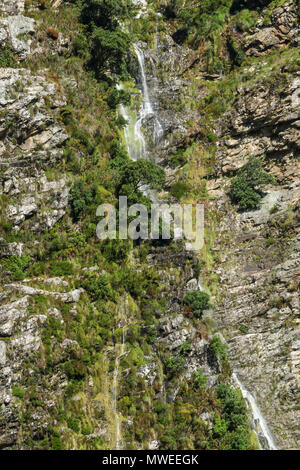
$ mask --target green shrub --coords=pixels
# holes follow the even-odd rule
[[[126,91],[121,89],[119,90],[115,88],[113,88],[111,92],[109,94],[107,100],[108,105],[113,109],[117,109],[115,108],[120,104],[122,104],[126,106],[129,106],[131,102],[131,95],[130,93]]]
[[[177,168],[177,167],[185,165],[187,163],[187,159],[185,155],[185,149],[179,149],[171,158],[169,164],[171,168]]]
[[[132,247],[132,243],[130,240],[106,239],[102,244],[102,252],[107,261],[118,263],[123,263],[127,260],[130,253]]]
[[[174,374],[176,374],[180,372],[184,369],[185,363],[185,358],[182,356],[179,355],[177,356],[167,358],[164,362],[165,367],[167,371],[168,372],[173,375]]]
[[[63,367],[64,371],[69,379],[73,380],[78,381],[82,380],[85,376],[87,372],[87,369],[85,365],[82,361],[75,359],[73,359],[66,362]]]
[[[199,389],[206,388],[207,384],[207,378],[203,375],[201,371],[197,372],[193,375],[194,382],[193,380],[193,389],[195,390]]]
[[[224,415],[227,425],[228,431],[235,431],[243,426],[246,430],[248,423],[247,412],[247,408],[245,403],[243,399],[229,384],[222,383],[217,386],[217,395],[219,399],[221,399],[223,406],[223,411]]]
[[[130,17],[133,7],[131,0],[125,0],[121,2],[118,0],[82,0],[80,19],[85,25],[86,23],[91,30],[94,26],[112,30],[117,28],[119,23],[123,20]]]
[[[204,292],[200,291],[189,291],[185,296],[183,301],[184,305],[191,307],[193,311],[196,318],[200,318],[202,315],[203,311],[209,308],[210,306],[210,298],[208,294]]]
[[[51,437],[51,446],[52,450],[63,450],[64,448],[63,444],[60,437],[57,435]]]
[[[84,280],[82,284],[84,289],[89,293],[90,297],[94,300],[106,299],[110,299],[114,296],[108,278],[105,274],[97,275],[93,273],[89,273],[88,278]]]
[[[221,438],[221,439],[225,437],[227,433],[227,429],[226,422],[224,418],[216,417],[214,422],[213,431],[213,436],[216,438]]]
[[[120,28],[114,31],[110,31],[99,27],[94,30],[91,37],[92,42],[90,66],[94,69],[97,75],[100,76],[104,69],[108,68],[113,72],[120,75],[125,72],[125,61],[130,45],[130,40],[129,35],[120,29]]]
[[[18,385],[14,385],[16,386],[12,386],[12,392],[13,396],[17,397],[21,399],[23,399],[25,395],[25,391]]]
[[[67,261],[55,260],[56,261],[52,261],[49,270],[49,274],[55,276],[67,276],[72,274],[73,272],[73,266],[71,262]]]
[[[113,139],[110,144],[109,152],[112,160],[111,161],[111,167],[120,171],[124,165],[125,164],[129,161],[129,156],[126,150],[120,143],[117,139]]]
[[[243,32],[249,31],[256,23],[258,18],[258,16],[257,12],[253,11],[249,11],[248,9],[243,9],[245,10],[242,10],[236,15],[235,20],[237,27]]]
[[[120,190],[123,185],[129,185],[133,187],[133,191],[137,191],[143,185],[148,185],[151,189],[162,190],[165,184],[165,174],[164,170],[159,167],[154,163],[150,161],[141,159],[137,161],[128,161],[122,169],[121,174],[121,180],[119,186]]]
[[[184,196],[186,196],[189,190],[189,186],[185,183],[181,182],[176,182],[171,186],[170,191],[171,195],[175,198],[180,201]]]
[[[86,61],[90,59],[90,46],[88,42],[86,37],[82,34],[79,33],[73,41],[72,44],[72,48],[74,55],[75,55],[82,58],[86,60]]]
[[[15,256],[15,255],[8,258],[1,259],[1,263],[4,269],[10,271],[15,280],[23,280],[25,277],[25,273],[27,269],[32,261],[31,257],[26,255],[18,256]]]
[[[6,67],[4,68],[12,67],[16,67],[16,62],[14,58],[12,47],[9,45],[0,45],[0,67]]]
[[[218,335],[217,335],[215,336],[214,336],[210,343],[209,347],[209,351],[210,351],[214,358],[218,359],[222,359],[222,360],[226,359],[227,355],[227,352],[225,344],[222,343],[222,341]]]
[[[77,433],[79,433],[80,429],[80,421],[76,418],[72,417],[68,417],[70,418],[67,418],[67,424],[68,428],[72,430]]]
[[[232,181],[230,192],[229,194],[233,203],[237,204],[241,211],[257,209],[263,196],[262,188],[269,183],[274,182],[274,178],[263,169],[262,162],[257,158],[252,156],[244,166],[239,171],[236,177]]]
[[[74,185],[70,192],[71,200],[71,209],[74,220],[79,220],[80,218],[88,208],[91,205],[96,205],[97,201],[96,202],[97,189],[96,185],[84,185],[83,181],[79,179]]]

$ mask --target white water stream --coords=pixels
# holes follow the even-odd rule
[[[153,133],[154,143],[158,143],[161,138],[163,134],[163,129],[155,112],[154,111],[150,98],[145,69],[145,63],[143,51],[139,48],[137,44],[135,44],[134,47],[139,63],[142,82],[143,100],[142,107],[139,118],[137,122],[137,126],[139,127],[139,131],[141,134],[141,127],[144,119],[152,115],[154,116],[154,129]]]
[[[138,60],[140,70],[142,89],[142,104],[138,118],[133,120],[128,110],[121,104],[120,109],[122,116],[129,122],[124,130],[124,134],[129,155],[131,159],[135,161],[141,158],[146,158],[146,144],[144,135],[142,129],[143,123],[146,118],[153,116],[154,121],[153,132],[153,139],[155,143],[159,142],[163,135],[163,128],[154,110],[151,102],[146,73],[144,54],[136,43],[134,47]],[[261,433],[270,450],[277,450],[275,443],[267,424],[259,408],[255,399],[243,385],[234,372],[232,377],[240,389],[245,400],[249,403],[253,417],[254,422],[258,424],[259,432],[256,432],[257,436]],[[116,367],[114,377],[115,385],[117,388],[117,380],[119,373],[119,359],[124,354],[125,342],[123,341],[120,354],[116,359]],[[117,449],[120,442],[120,418],[117,412]],[[145,187],[144,192],[152,201],[157,202],[156,198],[152,191]],[[200,281],[198,285],[199,290],[205,291]]]
[[[260,430],[268,446],[269,450],[277,450],[276,446],[273,439],[272,435],[266,422],[259,408],[255,399],[252,394],[248,391],[237,377],[236,373],[233,373],[232,376],[234,380],[240,389],[244,398],[250,405],[255,425],[257,423]],[[258,436],[259,439],[259,432],[255,431]]]

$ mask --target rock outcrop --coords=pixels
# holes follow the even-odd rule
[[[244,40],[244,47],[245,51],[248,56],[260,56],[264,55],[272,50],[280,49],[287,46],[291,43],[297,43],[299,34],[299,28],[297,24],[298,13],[297,12],[297,7],[293,1],[291,0],[274,9],[267,21],[263,18],[259,18],[254,32],[248,35]]]
[[[60,109],[65,103],[65,98],[58,92],[56,84],[48,79],[46,71],[36,75],[22,69],[1,69],[0,73],[1,107],[0,115],[1,137],[0,149],[1,185],[1,193],[10,195],[10,201],[5,208],[6,217],[18,230],[25,220],[30,220],[30,227],[35,231],[51,227],[64,215],[68,202],[68,196],[69,190],[64,177],[57,181],[48,180],[42,168],[45,163],[61,158],[61,147],[68,137],[58,118]],[[44,212],[42,208],[49,206],[49,211]]]
[[[7,18],[0,19],[0,39],[2,47],[5,45],[10,45],[14,53],[21,59],[25,59],[30,52],[30,48],[31,42],[30,36],[35,33],[35,22],[33,19],[20,15],[16,16],[11,16]]]
[[[24,12],[24,8],[25,0],[2,0],[0,6],[0,12],[1,14],[14,15],[21,14]]]

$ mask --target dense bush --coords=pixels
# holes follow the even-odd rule
[[[124,263],[127,259],[129,255],[132,248],[131,240],[117,240],[119,239],[113,240],[108,239],[102,242],[102,252],[106,259],[111,262],[120,263]]]
[[[88,277],[84,280],[82,284],[84,288],[89,294],[93,300],[108,299],[112,299],[113,293],[108,278],[105,274],[97,275],[91,272]]]
[[[179,10],[178,16],[182,26],[189,29],[189,35],[192,42],[197,45],[201,40],[214,39],[216,34],[224,24],[229,14],[229,11],[233,0],[202,0],[197,7],[188,5],[185,7]]]
[[[123,166],[129,161],[129,157],[127,152],[126,150],[117,139],[113,139],[110,144],[110,146],[109,150],[111,159],[111,163],[110,163],[112,168],[117,170],[118,172],[121,171]]]
[[[83,0],[81,6],[81,11],[80,18],[83,23],[88,25],[89,28],[100,27],[112,30],[118,28],[118,22],[130,17],[133,7],[131,0],[125,0],[121,2],[118,0]]]
[[[91,44],[90,53],[90,65],[99,77],[108,68],[115,73],[122,74],[125,70],[125,60],[130,44],[130,39],[128,34],[121,29],[120,23],[130,17],[133,5],[129,0],[124,1],[112,0],[84,0],[80,5],[81,10],[80,15],[81,22],[87,25],[88,35]]]
[[[15,255],[8,258],[5,258],[1,260],[2,267],[10,272],[15,280],[22,280],[25,278],[25,274],[27,269],[32,261],[31,257],[27,255],[17,256]]]
[[[63,450],[64,448],[63,444],[59,435],[60,434],[57,434],[51,437],[51,446],[52,450]]]
[[[242,32],[249,31],[256,23],[258,18],[258,14],[255,12],[247,10],[249,9],[244,9],[236,15],[235,20],[235,22],[237,26]]]
[[[264,171],[261,160],[252,156],[244,166],[239,171],[236,177],[232,181],[231,188],[229,193],[233,203],[237,204],[241,211],[257,209],[263,196],[262,190],[265,185],[274,181],[273,177]]]
[[[155,189],[160,190],[164,187],[165,181],[165,174],[164,170],[160,168],[154,163],[150,161],[141,159],[137,161],[130,161],[122,168],[121,173],[121,180],[119,186],[120,188],[124,185],[131,185],[134,192],[135,191],[139,190],[142,185],[148,185],[151,189]]]
[[[84,185],[83,181],[79,179],[74,185],[70,193],[71,197],[71,209],[74,220],[78,220],[84,213],[88,206],[92,204],[96,205],[97,186],[95,185],[89,186],[91,185]]]
[[[0,67],[14,67],[16,66],[16,62],[14,58],[12,47],[8,45],[0,45]]]
[[[248,425],[247,408],[245,402],[239,394],[227,384],[222,383],[217,386],[217,396],[222,401],[224,417],[228,431],[232,433],[230,437],[230,444],[232,449],[239,450],[245,450],[249,449],[249,436]]]
[[[124,61],[130,46],[130,39],[128,35],[120,29],[115,31],[110,31],[100,28],[96,28],[91,37],[92,42],[91,53],[91,59],[90,64],[99,77],[103,69],[107,68],[113,72],[120,74],[125,73],[125,66]]]
[[[184,368],[185,363],[185,359],[183,356],[179,355],[177,356],[175,356],[167,358],[164,363],[166,369],[168,373],[172,375],[177,374],[183,370]]]
[[[17,397],[18,398],[23,399],[25,395],[25,391],[18,385],[14,385],[16,386],[12,386],[12,392],[13,396]]]
[[[195,317],[200,318],[204,310],[208,309],[210,305],[210,298],[208,294],[204,292],[200,291],[191,291],[186,294],[184,298],[184,305],[191,307],[194,313]]]
[[[226,347],[223,343],[218,335],[217,335],[215,336],[214,336],[210,343],[209,347],[209,351],[213,356],[216,359],[226,359],[227,355],[227,352]]]
[[[115,108],[121,103],[127,106],[129,106],[131,102],[131,95],[130,93],[126,91],[121,89],[119,90],[115,88],[113,88],[109,94],[107,100],[108,105],[113,109],[117,109]]]
[[[175,198],[180,201],[184,196],[186,196],[189,190],[189,186],[185,183],[181,182],[176,182],[171,186],[170,191],[171,195]]]

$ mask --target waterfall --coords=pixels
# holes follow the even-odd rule
[[[255,399],[252,395],[243,385],[240,381],[235,372],[231,375],[238,386],[241,390],[244,399],[248,402],[251,407],[253,418],[255,423],[257,423],[260,429],[265,442],[266,442],[269,450],[277,450],[277,449],[270,431],[266,422],[257,404]],[[257,435],[260,441],[260,437],[259,434],[255,431]],[[264,444],[264,442],[260,442],[260,444]]]
[[[120,112],[123,117],[127,122],[127,124],[124,129],[124,133],[125,141],[128,153],[130,157],[133,161],[137,161],[138,159],[143,158],[146,152],[146,145],[145,141],[144,136],[141,129],[142,123],[140,119],[136,120],[133,114],[122,104],[120,104]],[[122,85],[118,83],[117,88],[119,89],[123,89]]]
[[[157,115],[151,101],[147,80],[144,53],[138,45],[134,43],[134,48],[138,61],[141,79],[142,97],[142,102],[137,119],[124,105],[120,105],[120,111],[122,115],[127,122],[127,125],[124,130],[124,135],[129,155],[131,159],[135,161],[139,159],[146,158],[147,151],[145,138],[142,128],[146,119],[153,118],[153,140],[155,145],[162,139],[164,131]],[[273,438],[266,422],[257,404],[255,399],[240,381],[234,372],[232,376],[236,384],[241,390],[243,397],[250,406],[254,422],[259,429],[259,432],[255,431],[262,447],[266,445],[271,450],[277,450]],[[120,354],[116,357],[116,361],[114,375],[114,407],[116,414],[116,448],[119,449],[121,441],[120,430],[120,416],[117,410],[117,384],[118,380],[120,359],[125,353],[125,346],[124,329]],[[140,189],[155,203],[160,203],[153,191],[146,187]],[[202,282],[198,279],[198,290],[205,292]],[[146,9],[147,2],[137,0],[133,3],[142,3]],[[156,48],[158,48],[159,42],[157,33],[156,38]],[[221,334],[222,341],[226,342]],[[117,86],[122,89],[122,84]],[[167,219],[168,215],[162,215]]]
[[[163,129],[157,116],[153,109],[153,107],[150,99],[148,86],[146,78],[145,67],[145,63],[143,51],[139,48],[137,44],[134,44],[134,48],[137,55],[138,60],[140,68],[142,82],[143,98],[142,108],[139,121],[140,121],[140,127],[142,124],[144,119],[152,115],[154,116],[154,129],[153,134],[154,142],[158,143],[163,135]]]
[[[146,158],[146,143],[142,128],[145,119],[153,118],[153,140],[156,145],[160,141],[163,135],[163,128],[159,120],[156,112],[154,111],[150,96],[146,75],[144,54],[137,44],[134,44],[134,49],[136,53],[139,65],[141,79],[142,93],[142,102],[137,120],[124,105],[120,105],[120,111],[125,120],[127,121],[127,125],[124,130],[124,136],[126,141],[127,149],[131,159],[135,161],[139,159]],[[118,89],[122,89],[122,85],[118,85]]]

